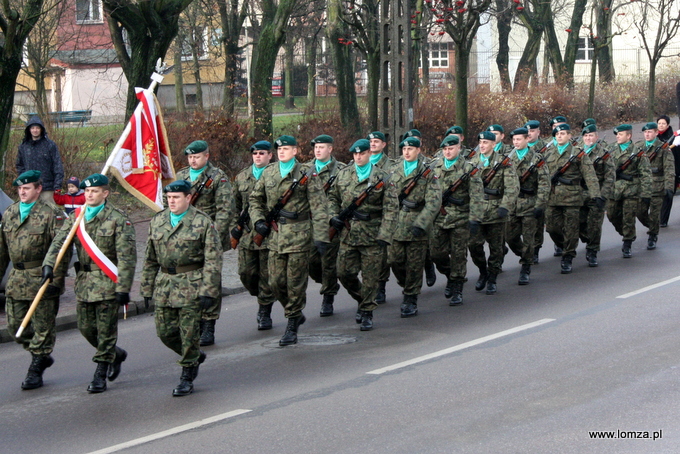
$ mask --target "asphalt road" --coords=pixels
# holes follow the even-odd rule
[[[130,352],[120,377],[100,396],[85,392],[96,366],[89,360],[94,351],[75,330],[59,333],[54,366],[45,372],[45,387],[31,391],[19,390],[30,358],[16,344],[0,344],[0,453],[59,453],[116,452],[143,453],[374,453],[555,453],[680,452],[680,309],[677,304],[680,282],[677,258],[680,247],[680,210],[676,210],[669,228],[662,230],[657,251],[645,251],[646,232],[640,225],[632,259],[621,259],[621,242],[607,222],[599,268],[588,268],[581,245],[572,275],[563,275],[547,241],[540,265],[533,267],[530,286],[520,288],[516,283],[520,267],[509,254],[494,297],[473,291],[477,273],[471,266],[470,281],[465,287],[465,306],[449,307],[443,297],[444,279],[440,276],[434,288],[423,288],[417,318],[399,318],[400,293],[393,278],[388,285],[388,303],[376,310],[374,331],[362,333],[352,319],[356,306],[342,289],[333,318],[319,318],[318,285],[309,285],[307,323],[301,327],[301,345],[278,349],[277,342],[286,326],[280,306],[274,309],[275,330],[262,332],[255,330],[255,301],[245,293],[224,299],[227,309],[217,326],[217,345],[205,349],[208,354],[191,396],[176,399],[170,395],[181,374],[175,355],[158,341],[151,316],[139,316],[120,322],[120,345]],[[591,431],[614,431],[618,439],[591,439]],[[664,285],[631,294],[659,282]]]

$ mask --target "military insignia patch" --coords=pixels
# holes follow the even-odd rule
[[[222,178],[220,181],[224,183],[225,182],[227,182],[227,179],[226,178]]]
[[[125,222],[126,225],[131,226],[131,222],[129,220]]]

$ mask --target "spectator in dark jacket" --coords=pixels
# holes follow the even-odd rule
[[[19,145],[16,163],[16,168],[17,174],[21,174],[26,171],[33,170],[37,170],[41,172],[41,176],[43,183],[43,190],[40,196],[44,202],[56,207],[55,203],[53,199],[54,191],[61,189],[64,173],[63,166],[59,151],[56,144],[48,138],[43,124],[41,120],[38,116],[33,116],[26,124],[24,141]]]

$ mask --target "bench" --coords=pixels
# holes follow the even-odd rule
[[[74,111],[65,111],[51,112],[48,114],[50,118],[51,122],[55,123],[58,127],[60,123],[80,123],[81,125],[90,120],[91,120],[92,112],[91,110],[76,110]],[[29,113],[28,116],[29,118],[38,114],[33,113]]]

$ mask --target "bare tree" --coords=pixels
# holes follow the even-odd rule
[[[224,88],[222,100],[222,107],[227,115],[233,115],[235,108],[235,90],[237,83],[239,55],[242,49],[239,42],[245,19],[247,15],[249,1],[242,0],[239,6],[239,0],[217,0],[220,15],[222,32],[221,40],[225,59]]]

